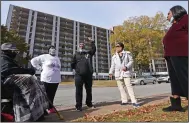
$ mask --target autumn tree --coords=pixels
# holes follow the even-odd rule
[[[115,26],[114,33],[111,35],[110,40],[112,47],[112,53],[116,52],[115,51],[115,42],[123,42],[125,46],[125,50],[131,51],[133,55],[134,61],[134,67],[136,71],[139,66],[141,67],[145,67],[149,66],[150,60],[157,57],[158,54],[163,52],[162,39],[164,35],[164,30],[167,26],[167,22],[165,17],[162,12],[158,12],[154,17],[143,16],[137,17],[132,17],[125,21],[124,22],[123,24],[116,27]]]
[[[30,57],[27,52],[28,50],[28,46],[24,39],[18,35],[16,31],[12,30],[10,30],[8,31],[6,27],[7,26],[1,25],[1,44],[9,42],[16,44],[17,49],[19,50],[19,54],[18,54],[16,59],[21,66],[23,66],[27,64],[29,59],[30,59]]]

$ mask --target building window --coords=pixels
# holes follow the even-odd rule
[[[32,27],[30,27],[30,32],[32,32]]]
[[[32,33],[30,33],[29,36],[30,39],[32,37]]]
[[[30,44],[31,40],[30,38],[28,41],[28,44]]]

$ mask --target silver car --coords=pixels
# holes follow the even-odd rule
[[[162,75],[158,77],[157,76],[157,81],[159,84],[163,82],[170,83],[170,79],[169,75]]]
[[[134,85],[140,84],[141,85],[145,85],[149,83],[151,83],[156,84],[156,80],[157,81],[155,77],[151,76],[141,76],[135,79],[131,79],[131,84]]]

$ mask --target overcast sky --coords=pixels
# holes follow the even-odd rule
[[[155,12],[161,11],[166,15],[171,7],[175,5],[179,5],[183,6],[188,12],[188,1],[134,1],[90,1],[37,1],[1,1],[1,24],[5,24],[9,7],[10,3],[11,4],[31,9],[62,17],[68,18],[74,20],[75,20],[93,25],[98,26],[109,29],[117,25],[122,24],[124,20],[129,18],[129,17],[142,15],[153,16],[157,13]]]

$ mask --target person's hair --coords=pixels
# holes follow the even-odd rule
[[[187,15],[187,12],[182,6],[178,5],[174,6],[169,10],[172,12],[173,17],[175,21],[179,21],[186,13]]]
[[[118,42],[117,45],[119,45],[122,49],[123,51],[124,47],[124,44],[120,42]]]
[[[56,49],[55,46],[51,45],[50,47],[49,45],[48,52],[51,48]]]

